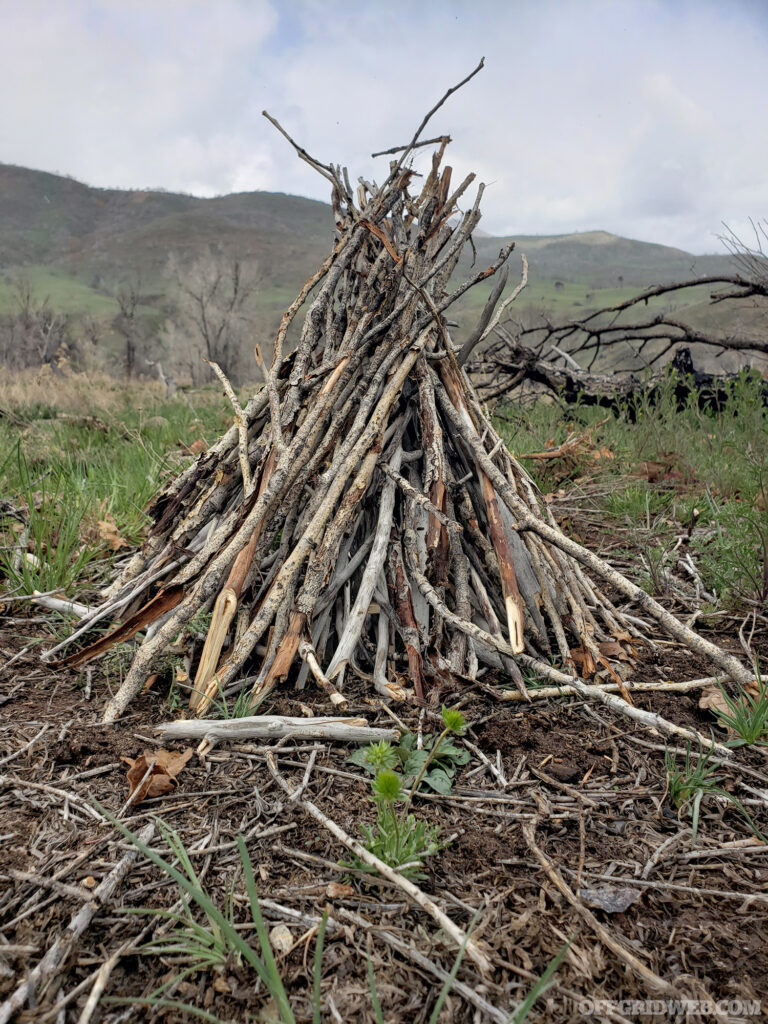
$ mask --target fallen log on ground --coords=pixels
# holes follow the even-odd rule
[[[449,290],[452,274],[480,219],[481,185],[463,213],[460,206],[475,178],[472,173],[457,185],[443,159],[449,139],[440,138],[419,192],[412,191],[417,178],[409,163],[427,122],[441,100],[390,166],[382,185],[362,181],[353,190],[346,171],[296,151],[330,183],[337,235],[331,252],[282,317],[265,385],[241,410],[228,386],[236,425],[156,497],[148,539],[112,585],[102,606],[83,619],[73,638],[84,636],[99,622],[119,617],[121,625],[63,660],[77,666],[137,636],[131,668],[105,709],[105,721],[117,719],[136,698],[158,662],[206,612],[211,616],[190,689],[190,709],[201,718],[215,700],[246,685],[251,711],[287,680],[299,689],[314,681],[336,705],[351,676],[382,697],[438,701],[441,690],[477,680],[482,660],[501,665],[511,685],[527,696],[523,673],[571,681],[551,665],[569,670],[577,661],[586,677],[599,671],[620,683],[633,645],[653,644],[605,591],[640,606],[646,618],[741,683],[753,676],[737,659],[689,629],[608,564],[561,533],[525,468],[505,449],[461,364],[445,316],[450,307],[469,288],[503,270],[514,245],[504,246],[495,262]],[[309,302],[298,346],[286,353],[287,331],[305,302]],[[474,339],[481,341],[499,318],[486,308]]]
[[[702,410],[721,411],[730,399],[734,386],[750,368],[746,366],[741,373],[712,374],[695,368],[689,347],[683,346],[677,349],[672,359],[659,370],[642,374],[635,372],[598,373],[582,370],[568,352],[566,359],[557,350],[545,359],[540,355],[540,346],[530,348],[522,344],[503,326],[496,328],[499,338],[475,358],[468,368],[480,396],[487,401],[509,398],[526,384],[532,384],[555,396],[565,403],[599,407],[619,412],[634,421],[638,408],[657,403],[663,395],[671,394],[679,411],[693,401]],[[764,402],[768,403],[768,382],[761,381],[759,387]]]

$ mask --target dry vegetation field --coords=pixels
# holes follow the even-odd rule
[[[160,754],[156,726],[180,716],[179,683],[190,669],[180,643],[127,714],[112,727],[100,724],[103,704],[120,683],[132,653],[125,644],[79,672],[45,666],[39,656],[72,629],[72,618],[29,601],[36,589],[88,605],[144,535],[147,500],[231,423],[231,409],[214,388],[186,391],[166,402],[157,387],[66,374],[21,376],[0,387],[0,995],[0,1021],[419,1021],[519,1021],[762,1020],[768,1006],[768,694],[760,682],[740,697],[713,680],[681,689],[666,685],[711,676],[711,667],[667,640],[633,649],[628,684],[634,704],[729,745],[728,756],[668,740],[582,696],[548,691],[531,676],[529,705],[495,673],[442,686],[437,704],[382,704],[352,675],[345,686],[349,713],[401,731],[398,744],[368,749],[314,740],[224,742],[202,757],[169,740],[170,759]],[[548,496],[558,525],[617,566],[704,635],[758,664],[768,653],[768,421],[754,381],[744,377],[720,414],[676,409],[669,395],[635,418],[553,403],[497,408],[496,426]],[[308,807],[395,862],[462,930],[471,928],[489,968],[484,972],[411,897],[360,862]],[[306,716],[327,714],[323,691],[278,689],[261,712]],[[411,849],[399,849],[407,813],[420,831]],[[390,768],[400,767],[411,801],[391,785]],[[241,710],[222,698],[215,713],[229,719]],[[187,640],[197,651],[205,623],[195,622]],[[141,797],[153,759],[155,787]],[[610,684],[607,672],[587,680]]]

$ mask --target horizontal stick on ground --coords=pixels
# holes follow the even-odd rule
[[[282,716],[264,715],[222,720],[186,719],[160,724],[156,729],[162,739],[205,739],[211,743],[223,741],[238,742],[247,739],[276,740],[289,736],[305,739],[318,739],[330,742],[353,743],[366,743],[384,740],[396,742],[400,733],[395,729],[372,728],[364,718],[303,718]]]

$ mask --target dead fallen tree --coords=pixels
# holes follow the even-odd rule
[[[503,446],[460,364],[446,321],[446,311],[469,288],[503,269],[514,246],[504,247],[495,262],[449,290],[451,275],[480,218],[481,184],[464,213],[458,212],[475,175],[456,184],[443,160],[448,139],[440,138],[419,192],[409,162],[432,111],[393,162],[382,185],[362,181],[353,190],[345,169],[320,163],[296,145],[297,152],[330,183],[337,231],[332,251],[283,316],[264,386],[242,410],[222,375],[235,410],[235,426],[164,490],[152,506],[150,535],[96,608],[49,658],[80,638],[91,641],[62,662],[77,666],[137,638],[131,669],[105,709],[105,721],[115,720],[138,694],[164,654],[205,611],[211,616],[190,689],[190,708],[200,717],[221,694],[247,689],[252,710],[282,681],[317,685],[337,708],[350,675],[384,697],[435,698],[443,687],[477,680],[481,662],[498,667],[525,696],[524,671],[561,683],[578,660],[585,676],[599,670],[621,684],[630,645],[644,643],[635,618],[607,596],[608,589],[682,643],[742,683],[752,675],[737,659],[692,632],[627,578],[561,532],[528,474]],[[287,331],[306,301],[310,301],[296,350],[285,352]],[[485,313],[478,344],[499,317]],[[94,640],[94,631],[114,619],[121,624]]]
[[[543,358],[538,350],[523,346],[506,328],[499,326],[497,331],[499,338],[473,361],[469,369],[479,393],[486,401],[512,395],[525,385],[534,385],[555,396],[566,404],[576,403],[619,411],[633,420],[637,407],[647,404],[653,406],[662,395],[671,391],[678,409],[682,409],[693,399],[700,409],[715,411],[723,408],[731,396],[733,385],[742,378],[742,373],[713,374],[695,368],[689,347],[683,346],[675,351],[673,358],[660,369],[641,374],[634,372],[596,373],[582,370],[571,356],[567,358],[555,352],[548,358]],[[760,386],[764,401],[768,403],[768,384],[762,382]]]
[[[740,376],[736,373],[710,373],[695,367],[690,346],[714,350],[718,357],[725,352],[741,352],[748,359],[768,356],[768,339],[764,336],[719,335],[702,331],[665,311],[637,318],[634,311],[656,299],[695,288],[719,286],[709,297],[712,304],[749,298],[758,301],[768,299],[768,259],[750,252],[737,266],[744,274],[708,277],[656,286],[620,303],[594,311],[580,319],[557,324],[547,322],[523,328],[511,319],[495,327],[495,339],[474,355],[468,367],[481,397],[488,401],[511,395],[530,383],[560,396],[567,404],[578,401],[607,408],[631,408],[632,401],[655,400],[662,386],[668,383],[670,370],[675,372],[674,392],[680,408],[694,396],[701,408],[719,408],[728,398],[731,384]],[[595,371],[595,365],[611,364],[611,373]]]

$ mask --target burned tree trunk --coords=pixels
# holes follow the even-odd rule
[[[582,370],[570,355],[566,358],[555,353],[549,358],[543,358],[538,350],[521,345],[504,327],[498,327],[499,339],[476,357],[468,368],[478,393],[487,401],[510,397],[525,384],[530,384],[555,396],[567,405],[576,403],[618,411],[634,421],[638,407],[655,404],[671,384],[676,407],[681,410],[693,401],[701,410],[720,411],[731,397],[733,385],[741,379],[744,372],[752,372],[748,366],[740,373],[713,374],[696,368],[689,348],[685,346],[677,349],[673,357],[662,369],[642,375],[630,372],[598,373]],[[760,387],[764,402],[768,403],[768,384],[761,382]]]
[[[726,352],[739,352],[757,365],[764,365],[768,347],[764,333],[725,336],[700,330],[668,312],[656,312],[644,318],[637,318],[636,309],[654,300],[708,286],[727,286],[709,296],[712,304],[748,299],[764,305],[768,295],[767,257],[750,252],[752,257],[736,264],[750,275],[715,276],[655,286],[621,302],[589,313],[581,319],[523,327],[511,320],[495,326],[496,338],[481,349],[477,349],[468,368],[481,398],[487,401],[508,397],[529,384],[558,396],[566,403],[574,402],[632,411],[632,405],[649,401],[652,405],[673,371],[676,402],[681,408],[694,397],[700,408],[719,409],[728,399],[732,385],[739,377],[739,373],[711,373],[695,367],[690,346],[697,346],[697,352],[714,350],[717,358]],[[611,362],[611,374],[594,371],[600,360]],[[768,397],[768,386],[763,386],[763,398]]]
[[[751,675],[736,659],[694,634],[609,565],[561,533],[531,479],[502,444],[459,362],[444,314],[466,289],[503,269],[513,247],[505,247],[492,265],[450,290],[451,275],[479,220],[483,185],[464,214],[458,206],[475,178],[472,173],[456,186],[443,159],[448,139],[440,139],[419,193],[407,162],[418,143],[419,132],[394,161],[382,186],[362,182],[353,192],[346,171],[318,162],[296,148],[330,183],[338,233],[332,251],[283,316],[264,387],[236,415],[236,425],[160,494],[151,510],[153,523],[146,542],[111,588],[104,605],[84,621],[72,641],[107,619],[121,618],[119,627],[64,660],[75,666],[140,633],[142,637],[125,680],[106,708],[105,721],[115,720],[139,693],[156,660],[201,610],[213,612],[194,678],[189,704],[201,717],[216,696],[248,687],[252,709],[286,679],[301,687],[311,675],[335,703],[352,674],[386,696],[431,699],[446,679],[463,682],[477,678],[480,662],[496,665],[525,694],[522,670],[562,682],[552,663],[573,666],[575,651],[618,676],[622,668],[607,661],[600,645],[644,642],[635,623],[603,591],[605,583],[737,680]],[[285,353],[287,330],[312,292],[297,348]]]

